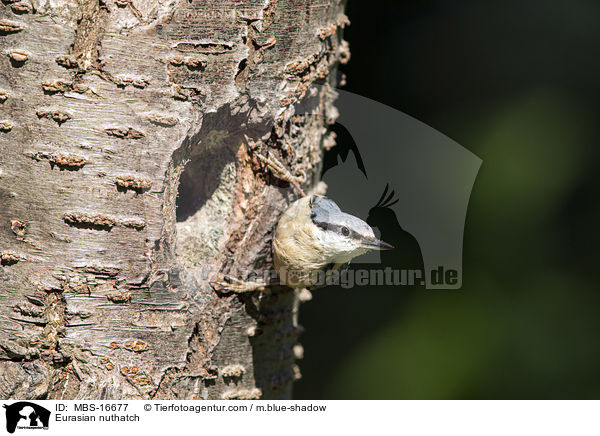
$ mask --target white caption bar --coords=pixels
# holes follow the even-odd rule
[[[186,433],[197,435],[275,435],[352,434],[381,434],[481,436],[500,435],[596,435],[600,434],[599,410],[600,401],[29,401],[0,401],[4,407],[2,424],[10,434],[42,436],[54,434],[67,436],[125,434],[135,434],[168,436]]]

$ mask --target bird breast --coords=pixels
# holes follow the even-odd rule
[[[328,263],[324,254],[317,234],[319,230],[312,222],[310,216],[310,197],[306,196],[293,203],[280,218],[273,240],[273,251],[274,265],[282,283],[288,286],[300,288],[312,286],[311,275],[315,271],[324,269]]]

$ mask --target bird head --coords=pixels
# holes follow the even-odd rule
[[[381,250],[394,248],[392,246],[378,239],[369,225],[359,218],[341,211],[337,204],[328,198],[314,195],[310,198],[311,219],[316,228],[316,237],[325,255],[335,263],[347,263],[352,259],[371,250]]]

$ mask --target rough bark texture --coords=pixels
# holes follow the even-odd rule
[[[254,155],[257,151],[276,156],[294,172],[306,172],[306,190],[317,184],[324,136],[336,113],[332,105],[337,64],[349,56],[340,31],[346,23],[341,0],[0,0],[0,398],[98,399],[289,398],[298,371],[294,361],[298,354],[297,296],[282,288],[270,295],[219,295],[209,284],[215,272],[262,271],[271,267],[270,239],[279,214],[297,195],[275,178]],[[294,105],[302,100],[304,116],[295,115]]]

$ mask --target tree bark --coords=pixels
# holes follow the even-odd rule
[[[274,155],[294,172],[307,174],[306,190],[318,184],[323,143],[336,114],[333,104],[337,65],[349,57],[342,37],[344,0],[1,0],[0,17],[0,397],[26,399],[153,399],[289,398],[298,370],[294,359],[299,356],[296,294],[283,288],[268,294],[218,294],[209,284],[218,271],[236,276],[246,271],[264,272],[271,268],[271,236],[280,213],[297,195],[265,168],[255,153]],[[302,101],[304,115],[295,114],[294,105]]]

